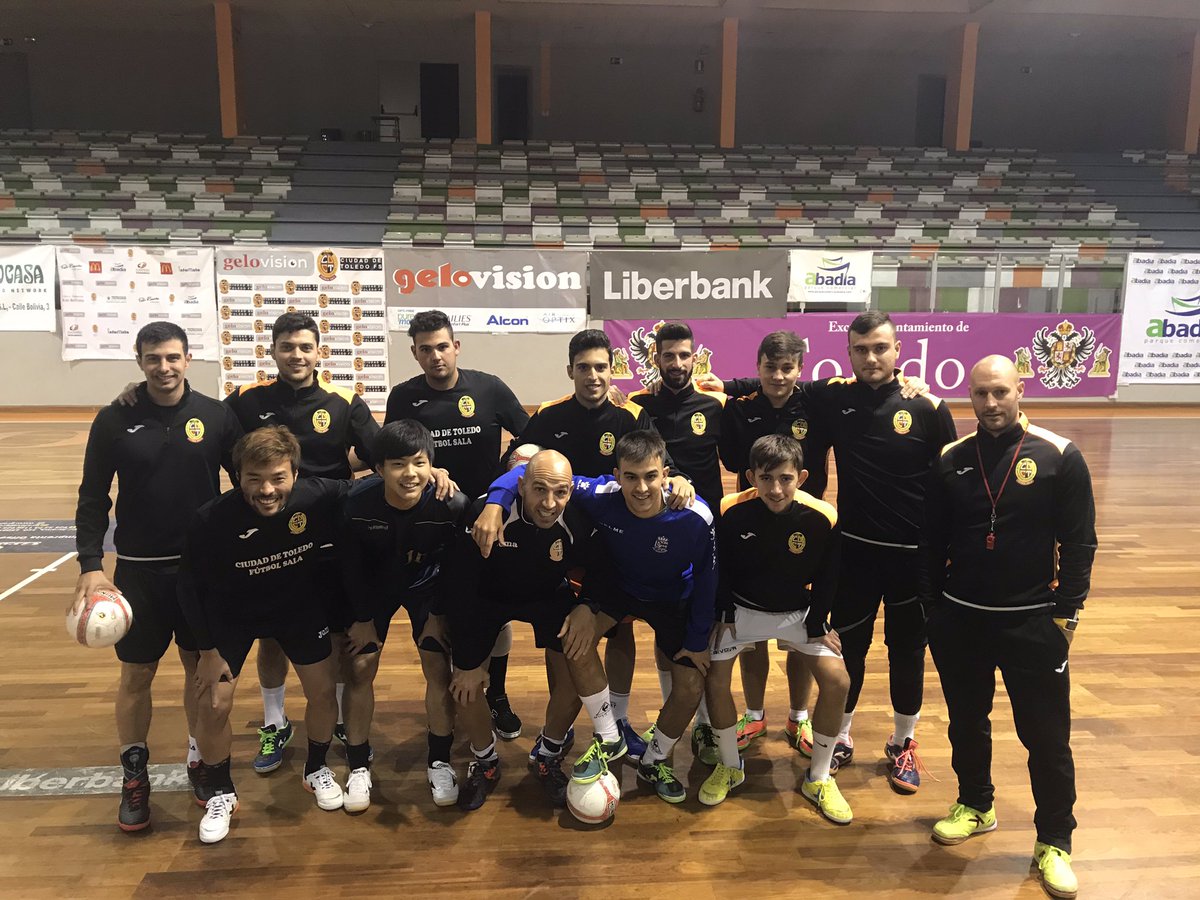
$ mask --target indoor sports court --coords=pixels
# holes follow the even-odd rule
[[[0,893],[15,898],[238,896],[280,891],[339,896],[427,891],[452,897],[859,896],[1071,897],[1108,898],[1191,898],[1199,868],[1196,757],[1200,572],[1186,452],[1200,432],[1200,5],[1180,0],[1109,2],[722,0],[408,0],[9,1],[0,38],[0,349],[9,386],[0,420]],[[600,401],[646,417],[700,495],[699,453],[717,468],[716,424],[729,439],[731,410],[773,391],[767,333],[792,332],[805,342],[789,397],[811,404],[774,432],[803,444],[808,472],[830,447],[824,498],[853,540],[862,459],[882,460],[878,483],[897,483],[916,414],[888,412],[875,445],[847,426],[872,381],[853,353],[861,314],[887,312],[883,375],[951,414],[958,439],[932,445],[906,509],[922,518],[936,474],[991,501],[991,527],[943,499],[950,580],[936,602],[965,606],[978,656],[1002,652],[982,616],[1052,617],[1070,652],[1053,672],[1068,678],[1075,828],[1060,850],[1070,875],[1031,868],[1030,851],[1049,829],[1031,794],[1038,770],[1019,738],[1001,674],[990,713],[996,827],[970,803],[964,733],[953,761],[947,697],[935,658],[951,639],[931,637],[907,764],[885,749],[903,722],[889,670],[887,602],[877,615],[857,705],[846,711],[828,776],[854,813],[840,825],[801,787],[814,762],[789,739],[788,653],[771,643],[762,732],[738,751],[745,779],[713,806],[697,796],[715,768],[701,759],[696,727],[720,731],[705,704],[663,758],[687,796],[672,803],[631,757],[604,759],[621,790],[612,819],[592,825],[545,797],[547,670],[530,625],[515,620],[507,670],[489,667],[519,719],[517,738],[494,737],[499,779],[471,812],[431,801],[434,716],[426,702],[429,654],[405,606],[395,611],[375,680],[366,811],[320,810],[304,788],[317,752],[341,785],[364,746],[338,737],[314,752],[295,666],[286,675],[286,708],[295,736],[266,775],[255,771],[268,715],[251,650],[232,703],[228,769],[238,800],[211,843],[196,774],[224,764],[193,748],[182,696],[191,689],[175,648],[166,649],[153,680],[153,716],[145,739],[119,740],[113,705],[125,694],[114,649],[82,646],[63,620],[81,581],[77,520],[85,460],[125,452],[92,424],[131,385],[159,376],[135,359],[135,337],[150,322],[173,322],[187,338],[187,387],[244,422],[228,440],[286,416],[246,402],[286,383],[331,399],[298,421],[300,485],[316,476],[311,447],[335,445],[329,473],[357,468],[337,503],[375,477],[362,461],[383,424],[426,422],[437,465],[472,495],[486,491],[519,424],[598,389]],[[102,565],[191,565],[195,539],[169,557],[129,551],[130,533],[194,536],[200,503],[138,492],[165,456],[122,470],[143,514],[114,536],[122,507],[107,510]],[[1071,454],[1085,461],[1094,503],[1095,550],[1078,610],[1079,542],[1064,535],[1065,487],[1035,513],[1017,506]],[[654,753],[665,690],[653,662],[657,627],[633,621],[637,653],[625,727]],[[955,559],[998,584],[1019,571],[1051,571],[1040,607],[954,597]],[[556,762],[575,795],[572,764],[605,726],[585,700]],[[926,571],[927,523],[918,549],[870,572],[880,595]],[[991,357],[1019,392],[995,427],[978,361]],[[193,417],[154,453],[196,452],[226,438]],[[463,792],[480,755],[458,714],[448,758]],[[275,610],[341,603],[322,577],[305,576]],[[586,330],[608,355],[601,375],[580,375],[573,340]],[[975,816],[955,844],[931,837],[957,805]],[[720,445],[721,493],[736,494],[744,471]],[[694,388],[720,406],[669,409],[670,392]],[[737,664],[731,687],[741,730],[754,719]],[[667,324],[688,323],[687,360],[669,357]],[[621,435],[587,439],[621,473]],[[1020,433],[1020,442],[992,467],[987,438]],[[1038,698],[1017,712],[1040,748]],[[801,383],[828,381],[863,394],[807,394]],[[130,436],[158,420],[119,406]],[[210,461],[232,503],[255,501]],[[447,585],[461,555],[420,572]],[[446,387],[452,422],[423,418]],[[319,516],[285,507],[293,537]],[[1051,432],[1036,465],[1023,442]],[[456,450],[484,446],[484,463],[463,463]],[[129,747],[149,749],[149,764],[129,769]],[[1065,697],[1047,672],[1046,710]],[[130,783],[140,784],[142,806],[128,819]],[[1047,528],[1058,537],[1015,556]],[[619,680],[600,643],[612,697]],[[563,441],[576,476],[590,472]]]

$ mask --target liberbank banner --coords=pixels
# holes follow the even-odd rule
[[[1012,359],[1025,386],[1025,397],[1109,397],[1116,393],[1116,361],[1120,351],[1120,315],[1006,314],[892,314],[901,346],[899,365],[904,374],[922,378],[936,395],[952,398],[968,398],[968,375],[973,364],[986,355],[999,354]],[[790,329],[809,342],[803,365],[804,380],[851,375],[848,359],[848,328],[854,313],[791,313],[784,318],[716,320],[687,319],[695,335],[695,374],[713,372],[722,378],[755,376],[757,347],[767,332]],[[653,383],[660,377],[652,361],[656,332],[662,320],[606,320],[605,329],[614,345],[613,381],[625,391]]]
[[[1200,253],[1184,254],[1131,254],[1127,261],[1120,369],[1120,384],[1164,383],[1194,383],[1200,379]]]
[[[586,276],[587,258],[586,252],[519,250],[490,251],[433,249],[427,250],[391,249],[384,251],[389,326],[394,330],[406,331],[413,315],[422,310],[440,309],[449,316],[456,332],[495,333],[573,333],[585,327],[587,316]]]
[[[735,252],[621,251],[592,253],[590,258],[591,316],[598,319],[659,318],[709,319],[713,318],[776,317],[785,315],[788,290],[788,257],[785,252],[740,250]]]

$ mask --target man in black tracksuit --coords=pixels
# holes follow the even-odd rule
[[[953,766],[960,782],[958,801],[934,828],[934,840],[951,845],[996,827],[991,776],[991,712],[995,687],[995,669],[1000,668],[1010,698],[1018,736],[1028,751],[1037,833],[1033,860],[1047,889],[1056,896],[1073,898],[1078,887],[1070,863],[1075,785],[1071,750],[1068,651],[1088,590],[1096,547],[1095,512],[1090,476],[1080,451],[1068,440],[1029,423],[1018,407],[1024,388],[1010,359],[994,355],[978,362],[971,372],[971,396],[980,429],[945,448],[932,474],[926,498],[927,514],[921,537],[921,597],[929,611],[930,645],[947,702]]]
[[[117,694],[117,728],[124,774],[118,823],[124,831],[138,831],[150,824],[147,739],[152,715],[151,687],[158,665],[174,636],[188,682],[197,671],[196,639],[184,618],[177,596],[178,573],[187,522],[199,507],[220,494],[220,469],[232,472],[231,451],[242,431],[232,413],[216,400],[192,390],[184,376],[190,359],[186,332],[172,323],[156,322],[141,328],[136,339],[137,361],[147,380],[136,388],[131,404],[114,403],[99,412],[92,423],[85,452],[76,517],[76,541],[81,572],[72,607],[101,589],[120,589],[133,610],[133,626],[115,648],[122,669]],[[111,583],[103,571],[102,560],[114,475],[119,480],[115,539],[117,562]],[[196,745],[196,698],[189,685],[183,696],[190,736],[188,773],[194,784],[199,755]]]

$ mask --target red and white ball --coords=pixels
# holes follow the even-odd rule
[[[82,645],[97,648],[113,646],[127,634],[132,624],[133,616],[130,605],[119,592],[102,589],[92,594],[83,605],[72,610],[66,617],[66,628],[69,635]]]
[[[517,447],[509,457],[508,468],[510,470],[518,466],[527,464],[532,457],[543,449],[541,446],[531,443],[525,443]]]
[[[605,771],[598,780],[584,785],[572,780],[567,787],[567,808],[579,821],[589,824],[602,824],[614,816],[620,800],[620,788],[616,778],[610,771]]]

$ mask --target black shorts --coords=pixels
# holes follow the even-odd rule
[[[260,638],[270,638],[277,641],[289,661],[294,665],[311,665],[329,658],[332,648],[329,626],[319,603],[309,603],[304,605],[280,607],[272,615],[249,619],[240,618],[233,614],[223,629],[217,629],[216,646],[235,678],[239,675],[253,642]]]
[[[468,670],[478,668],[488,660],[501,631],[508,622],[517,621],[532,624],[536,648],[562,652],[562,645],[559,636],[564,620],[577,603],[575,595],[565,582],[547,596],[532,598],[523,593],[514,598],[508,591],[494,593],[478,598],[470,608],[456,613],[452,618],[453,665],[457,669]]]
[[[656,645],[671,661],[684,646],[688,625],[689,603],[685,600],[677,602],[650,602],[641,600],[618,588],[606,588],[592,591],[598,613],[604,613],[620,624],[627,616],[645,621],[654,631]],[[694,666],[687,658],[676,662],[683,665]]]
[[[339,633],[344,632],[346,627],[354,621],[353,612],[348,602],[339,567],[335,558],[331,555],[320,557],[314,569],[314,586],[327,622],[332,632]]]
[[[129,603],[133,613],[133,622],[129,632],[116,645],[117,659],[130,664],[148,664],[157,662],[163,657],[173,637],[180,649],[195,652],[197,644],[180,606],[177,591],[179,566],[176,561],[165,565],[157,564],[134,563],[118,559],[114,575],[114,582]]]
[[[447,652],[445,648],[430,639],[425,642],[430,646],[421,646],[418,640],[425,627],[428,617],[437,597],[435,587],[431,585],[424,585],[419,588],[407,591],[398,598],[393,597],[380,605],[374,619],[376,633],[380,641],[380,646],[369,645],[359,653],[379,652],[386,641],[392,620],[401,608],[405,609],[410,619],[413,641],[419,648],[436,652]],[[343,619],[344,625],[340,628],[334,628],[335,631],[344,631],[355,619],[353,612],[349,612]]]

